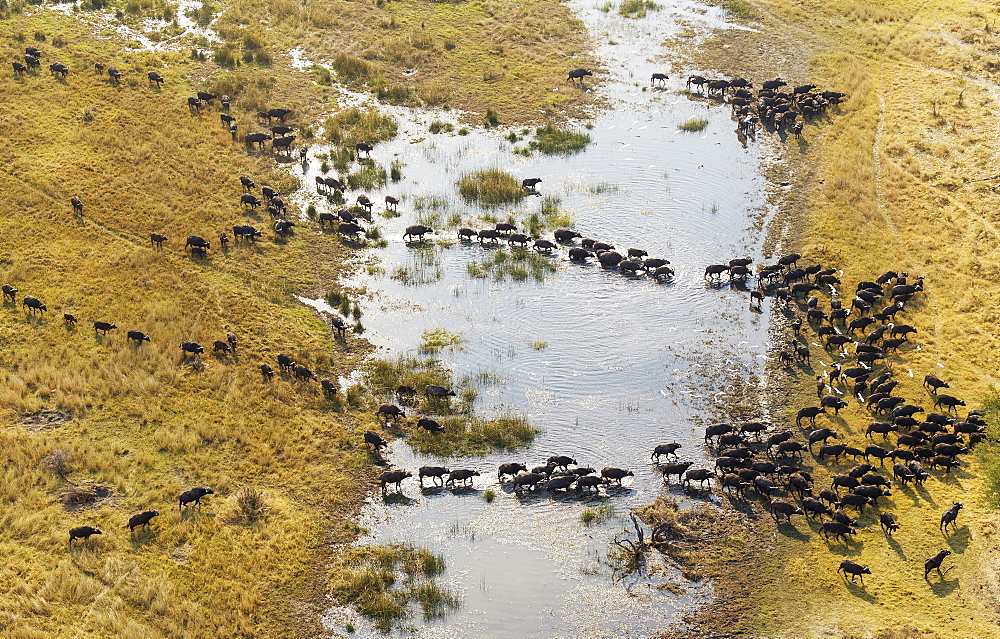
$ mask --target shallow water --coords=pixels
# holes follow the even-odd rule
[[[39,10],[57,11],[66,15],[74,15],[76,19],[90,21],[104,28],[115,31],[116,37],[132,44],[128,47],[134,50],[161,51],[176,50],[190,46],[195,43],[210,43],[221,42],[217,33],[212,27],[217,18],[217,14],[208,26],[202,26],[189,16],[188,12],[200,8],[202,4],[201,0],[176,0],[173,23],[161,19],[151,18],[144,19],[137,23],[125,24],[116,17],[114,11],[103,11],[91,10],[75,12],[76,3],[60,2],[43,5]],[[178,27],[180,31],[173,35],[166,36],[162,34],[154,38],[153,34],[174,26]]]
[[[665,91],[648,90],[650,74],[664,71],[659,43],[679,30],[719,25],[717,12],[684,2],[637,22],[601,12],[591,2],[569,2],[601,44],[598,51],[611,75],[602,86],[613,108],[595,118],[587,151],[569,157],[517,156],[501,131],[472,130],[467,136],[427,133],[429,123],[452,115],[387,108],[400,120],[400,136],[372,152],[385,167],[394,159],[404,162],[403,181],[370,193],[387,248],[365,250],[376,269],[352,282],[373,294],[362,305],[366,337],[381,348],[380,357],[414,352],[424,331],[439,328],[463,334],[465,347],[440,354],[457,378],[484,372],[496,373],[503,382],[481,388],[476,408],[482,415],[514,410],[542,429],[534,444],[522,452],[446,461],[418,455],[398,439],[387,456],[395,467],[415,470],[423,464],[480,469],[472,491],[420,490],[416,482],[404,483],[405,501],[373,495],[360,523],[372,531],[361,543],[413,542],[445,555],[448,567],[442,581],[460,595],[462,608],[440,619],[397,632],[423,637],[641,637],[672,624],[682,611],[712,595],[709,584],[688,583],[673,569],[662,565],[653,577],[616,580],[603,561],[613,538],[623,530],[629,508],[645,505],[666,490],[648,455],[656,443],[683,442],[682,458],[709,463],[701,441],[706,413],[730,379],[761,373],[768,315],[749,312],[747,293],[705,283],[704,266],[746,256],[759,261],[766,210],[760,147],[739,144],[728,110],[692,101],[682,94],[684,70],[673,70]],[[670,260],[677,276],[665,284],[567,261],[565,249],[552,255],[559,268],[542,282],[513,282],[471,278],[466,267],[491,251],[473,243],[421,249],[402,241],[403,228],[418,221],[417,197],[444,197],[447,211],[463,214],[463,225],[488,228],[458,196],[454,183],[465,171],[499,166],[519,177],[542,177],[541,194],[556,197],[582,234],[624,248],[638,247]],[[497,483],[496,466],[508,460],[537,466],[553,454],[571,455],[583,466],[628,468],[636,475],[598,497],[530,495],[521,498]],[[380,634],[348,610],[333,609],[327,621],[333,628],[351,622],[363,636]],[[613,504],[616,516],[603,524],[583,525],[581,511],[605,503]],[[385,194],[401,197],[400,218],[386,219],[377,215]],[[702,133],[681,133],[676,126],[694,115],[710,121]],[[388,276],[400,267],[410,267],[425,283],[409,285]],[[541,196],[514,208],[520,217],[541,207]],[[304,183],[311,185],[320,165],[313,159],[304,168]],[[675,487],[668,491],[683,500],[705,499],[706,493],[686,494]],[[687,589],[679,595],[656,587],[669,580]],[[320,211],[334,209],[320,196],[309,197]],[[481,492],[495,489],[496,500],[487,504]],[[582,90],[566,84],[552,90]]]

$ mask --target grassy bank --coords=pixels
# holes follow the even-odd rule
[[[315,382],[298,382],[283,373],[265,381],[257,366],[285,352],[324,378],[336,379],[355,370],[370,348],[351,333],[336,340],[323,320],[295,299],[298,294],[318,296],[353,266],[343,244],[303,223],[286,239],[265,233],[254,245],[218,245],[218,234],[244,222],[268,229],[270,220],[240,206],[240,174],[276,188],[285,198],[298,187],[269,149],[248,149],[220,123],[218,102],[193,110],[185,101],[198,90],[229,94],[240,135],[267,128],[254,114],[275,106],[291,109],[298,145],[309,144],[336,106],[332,81],[373,92],[386,102],[461,107],[504,123],[529,122],[556,108],[579,114],[592,98],[566,85],[564,69],[587,63],[583,27],[555,0],[521,6],[472,3],[224,2],[202,5],[196,19],[219,33],[220,43],[194,36],[158,52],[142,49],[140,33],[156,43],[179,35],[172,3],[85,2],[65,13],[15,1],[0,5],[0,48],[6,60],[19,60],[28,45],[43,49],[42,68],[17,78],[8,71],[0,76],[7,130],[0,144],[0,282],[18,287],[17,302],[0,305],[0,443],[6,456],[0,487],[0,548],[8,559],[0,570],[0,625],[10,637],[92,636],[97,637],[327,637],[318,620],[329,600],[328,569],[335,544],[353,539],[359,530],[352,521],[373,480],[371,461],[361,442],[362,431],[379,428],[372,413],[377,399],[358,388],[330,399]],[[325,135],[345,150],[324,160],[347,174],[355,142],[391,138],[396,123],[363,111],[349,110],[326,121]],[[510,438],[534,436],[527,424],[473,419],[474,432],[450,435],[452,448],[515,445]],[[399,167],[368,166],[346,178],[364,184],[399,178]],[[214,488],[201,507],[177,511],[177,496],[194,485]],[[297,45],[330,68],[294,69],[286,52]],[[131,514],[159,509],[150,529],[130,534],[124,524]],[[213,356],[211,344],[231,331],[239,339],[235,355]],[[104,534],[67,546],[68,529],[83,525],[98,526]],[[182,248],[189,234],[207,238],[213,246],[202,259]],[[417,584],[424,614],[438,614],[440,596]],[[35,317],[20,306],[24,294],[42,299],[49,312]],[[201,358],[181,358],[183,340],[207,346]],[[93,64],[115,66],[124,76],[115,86]],[[66,79],[55,78],[46,67],[57,60],[70,68]],[[137,345],[125,339],[127,330],[142,330],[151,340]],[[106,337],[94,334],[94,320],[118,324]],[[168,236],[161,251],[150,246],[150,232]],[[84,200],[83,214],[74,215],[69,204],[74,195]],[[146,82],[149,70],[164,76],[162,88]],[[64,312],[80,318],[75,328],[62,322]]]
[[[565,83],[567,70],[594,63],[589,56],[589,44],[582,22],[572,16],[568,8],[556,0],[525,3],[436,2],[432,0],[405,0],[401,2],[350,2],[346,0],[320,0],[305,6],[286,0],[240,0],[219,11],[218,28],[232,41],[254,32],[254,24],[267,23],[267,37],[288,48],[300,46],[309,58],[331,69],[317,72],[319,81],[339,80],[357,88],[370,90],[388,103],[453,107],[479,114],[468,122],[478,124],[490,108],[501,123],[533,122],[564,110],[573,115],[583,115],[594,99],[588,94]]]
[[[919,383],[930,372],[950,382],[952,394],[965,399],[971,408],[982,406],[994,392],[998,360],[994,322],[1000,294],[1000,238],[994,220],[1000,212],[994,156],[995,67],[997,8],[971,2],[940,4],[898,2],[882,6],[761,0],[750,3],[761,32],[720,32],[692,56],[693,65],[760,80],[780,75],[794,84],[810,82],[851,96],[838,115],[804,131],[805,144],[781,147],[782,163],[770,167],[772,182],[790,181],[792,188],[776,193],[776,228],[785,230],[791,244],[772,239],[769,245],[784,252],[794,249],[815,262],[843,269],[843,292],[890,269],[926,277],[926,291],[900,318],[920,331],[893,365],[901,384],[896,393],[930,409],[932,400]],[[753,613],[743,616],[750,631],[778,637],[991,637],[1000,634],[995,625],[997,598],[995,455],[986,448],[966,468],[949,476],[936,473],[923,490],[897,489],[886,505],[903,525],[892,541],[884,537],[870,514],[861,520],[867,527],[852,545],[828,544],[802,521],[794,527],[759,524],[762,536],[773,537],[781,571],[753,574],[761,581],[744,593]],[[816,404],[814,378],[831,359],[813,346],[813,369],[772,373],[772,387],[780,387],[777,410],[786,421],[799,407]],[[863,443],[868,414],[854,405],[833,422],[849,444]],[[872,567],[864,589],[846,585],[835,570],[844,557]],[[946,540],[936,528],[942,512],[953,500],[966,503],[958,531]],[[944,547],[953,550],[946,577],[923,580],[922,561]],[[830,472],[847,466],[816,465],[818,486]],[[782,327],[775,335],[783,344],[788,331]]]
[[[345,249],[304,226],[287,240],[266,236],[253,247],[218,248],[218,232],[244,222],[267,226],[239,207],[241,173],[288,193],[295,186],[269,153],[249,152],[220,126],[217,107],[194,113],[184,102],[216,67],[181,53],[124,52],[118,40],[97,38],[85,22],[47,10],[29,18],[14,15],[0,24],[5,60],[17,59],[26,44],[43,48],[43,71],[18,79],[6,72],[0,79],[10,128],[0,145],[4,161],[0,176],[0,281],[20,289],[16,302],[0,306],[0,445],[4,450],[0,546],[8,559],[0,572],[0,625],[10,637],[311,636],[320,633],[316,613],[326,594],[311,567],[328,553],[328,543],[353,537],[351,519],[368,488],[369,472],[359,433],[375,419],[347,408],[337,413],[315,383],[295,382],[281,375],[266,383],[256,366],[285,352],[332,380],[353,370],[369,348],[352,337],[334,341],[322,320],[295,300],[293,293],[313,291],[347,267]],[[276,62],[256,96],[266,105],[290,107],[300,117],[322,104],[324,93],[308,77]],[[194,485],[214,488],[201,507],[178,513],[177,496]],[[150,508],[161,511],[148,531],[124,529],[128,516]],[[195,233],[213,242],[206,258],[193,258],[182,249],[187,236]],[[207,346],[198,368],[182,361],[179,343],[190,340]],[[211,356],[211,345],[231,330],[239,341],[235,356]],[[126,76],[117,88],[92,70],[95,61],[116,65]],[[67,546],[68,529],[81,525],[98,526],[105,534]],[[49,312],[34,317],[19,304],[26,293],[45,301]],[[52,77],[44,65],[57,58],[71,68],[65,82]],[[241,127],[250,123],[241,94],[232,105]],[[156,70],[167,79],[161,90],[147,85],[146,70]],[[151,341],[137,346],[125,338],[130,328],[147,333]],[[99,320],[118,324],[106,337],[95,335],[92,323]],[[252,83],[264,71],[248,67],[232,77]],[[168,235],[162,251],[150,247],[150,232]],[[76,194],[85,202],[83,214],[75,217],[68,202]],[[63,312],[80,318],[75,329],[64,324]],[[262,494],[258,509],[249,502],[254,490]],[[33,413],[45,409],[57,419],[43,420]]]

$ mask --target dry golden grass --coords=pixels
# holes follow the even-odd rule
[[[193,115],[184,104],[214,67],[181,53],[123,53],[117,41],[94,37],[84,22],[51,11],[0,21],[0,53],[15,60],[27,43],[44,48],[44,64],[58,58],[72,69],[64,83],[43,70],[16,80],[8,71],[0,76],[6,132],[1,142],[0,281],[19,287],[18,303],[0,305],[0,444],[7,460],[0,474],[0,551],[0,624],[7,636],[182,637],[310,637],[319,632],[317,617],[302,613],[324,597],[311,569],[331,540],[354,534],[345,526],[367,491],[370,467],[358,433],[374,426],[374,416],[325,400],[317,385],[279,378],[264,384],[256,365],[285,352],[331,379],[351,371],[368,349],[362,342],[333,340],[323,321],[296,301],[293,294],[315,292],[344,269],[344,249],[303,225],[292,238],[218,250],[217,233],[244,221],[267,227],[239,207],[240,173],[287,192],[296,186],[269,154],[249,153],[220,127],[217,107]],[[279,65],[269,72],[253,66],[227,75],[228,86],[249,87],[236,95],[233,108],[243,131],[254,128],[246,111],[262,105],[291,107],[299,125],[322,108],[323,88],[313,85],[310,76]],[[23,414],[53,408],[73,416],[66,424],[41,427],[19,423]],[[200,509],[177,510],[177,494],[197,484],[215,488]],[[208,346],[200,372],[181,363],[180,341],[194,340]],[[231,330],[240,340],[236,358],[213,358],[210,345]],[[190,233],[213,241],[208,259],[192,259],[181,248]],[[154,507],[161,512],[148,531],[123,529],[129,515]],[[117,89],[92,72],[94,60],[116,65],[127,77]],[[99,526],[105,534],[68,546],[68,528],[84,524]],[[26,315],[19,303],[25,293],[41,298],[50,308],[46,315]],[[160,91],[148,87],[144,74],[156,68],[168,80]],[[112,321],[120,327],[105,337],[95,337],[91,321]],[[149,333],[152,342],[135,347],[124,336],[130,328]],[[78,508],[95,485],[109,488],[111,494]],[[170,237],[161,252],[149,247],[150,231]],[[77,194],[85,201],[84,215],[74,218],[68,200]],[[68,330],[61,318],[68,311],[81,319],[75,330]],[[245,490],[249,484],[263,492],[263,505]],[[32,39],[36,30],[47,34],[44,43]]]
[[[809,76],[791,79],[849,93],[849,101],[819,127],[807,131],[808,151],[789,147],[784,157],[798,166],[794,184],[805,222],[796,248],[810,260],[844,269],[842,291],[853,291],[856,283],[891,269],[926,276],[926,290],[900,319],[919,328],[912,347],[893,360],[902,395],[930,409],[931,399],[919,382],[931,372],[951,383],[951,393],[965,399],[971,408],[982,406],[994,395],[999,363],[995,325],[1000,305],[1000,197],[990,188],[997,184],[995,126],[996,93],[993,81],[1000,41],[993,26],[1000,15],[995,7],[975,2],[932,4],[904,1],[877,4],[762,0],[755,2],[768,34],[787,33],[800,55],[812,55]],[[996,637],[998,563],[995,555],[997,454],[985,447],[967,467],[948,476],[937,473],[921,490],[894,488],[886,507],[903,526],[892,541],[883,537],[872,514],[866,514],[856,545],[828,544],[803,522],[779,526],[776,549],[779,569],[753,590],[751,617],[757,630],[773,637]],[[791,375],[787,412],[816,403],[813,379],[820,368]],[[848,444],[863,444],[867,412],[853,406],[832,422]],[[846,586],[835,570],[844,557],[872,567],[864,589]],[[923,580],[922,561],[942,548],[952,548],[945,577]],[[945,539],[937,528],[942,511],[954,501],[964,501],[958,532]],[[829,483],[828,474],[847,466],[817,465],[817,485]],[[812,360],[831,361],[816,348]],[[782,59],[794,68],[794,57]]]
[[[388,102],[415,105],[447,106],[481,114],[493,107],[504,123],[539,121],[563,111],[580,117],[593,102],[594,96],[565,83],[568,69],[593,65],[588,38],[581,21],[572,16],[568,7],[556,0],[510,3],[489,0],[483,3],[410,0],[395,2],[356,3],[345,0],[324,0],[309,3],[308,9],[288,0],[263,2],[246,0],[223,12],[219,22],[240,30],[248,15],[269,20],[268,34],[292,46],[301,45],[312,59],[333,65],[341,79],[359,88],[368,87]]]

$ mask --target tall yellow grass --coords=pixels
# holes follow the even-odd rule
[[[217,233],[241,222],[260,223],[239,207],[241,173],[288,193],[296,185],[271,157],[232,142],[213,107],[194,115],[185,105],[185,97],[210,86],[230,88],[242,132],[259,128],[246,111],[262,105],[292,108],[300,125],[321,108],[322,87],[284,65],[265,83],[260,68],[237,69],[214,81],[191,83],[213,72],[212,64],[192,61],[186,53],[126,53],[119,42],[89,33],[89,23],[51,11],[0,21],[0,52],[15,60],[30,43],[72,69],[64,83],[44,71],[17,79],[5,72],[0,79],[6,114],[15,123],[0,142],[4,166],[0,174],[0,280],[45,301],[50,312],[33,317],[16,304],[0,305],[0,443],[7,461],[0,472],[0,552],[0,628],[16,637],[310,636],[319,631],[317,619],[300,615],[291,602],[313,597],[308,575],[326,540],[338,537],[365,493],[370,466],[358,463],[361,440],[355,429],[372,427],[373,416],[335,412],[316,384],[280,379],[265,384],[256,366],[284,351],[331,379],[349,372],[368,349],[361,342],[334,342],[323,322],[294,299],[294,292],[315,292],[344,269],[341,248],[305,228],[281,245],[267,238],[253,247],[218,248]],[[207,351],[200,371],[182,363],[179,342],[192,339],[209,347],[230,330],[239,337],[236,357],[215,358]],[[197,484],[215,488],[200,508],[177,509],[177,494]],[[246,484],[261,488],[266,508],[249,517],[235,495]],[[98,486],[106,496],[81,508],[63,506],[62,495]],[[72,419],[54,427],[22,421],[24,415],[43,409],[63,411]],[[191,233],[213,241],[208,260],[193,260],[181,247]],[[154,508],[161,512],[149,528],[130,535],[124,524],[131,514]],[[114,64],[127,76],[118,89],[93,72],[94,61]],[[105,534],[68,546],[68,529],[83,524],[99,526]],[[149,333],[152,341],[136,347],[125,339],[129,328]],[[91,321],[111,321],[120,326],[105,337],[95,336]],[[156,68],[167,80],[160,91],[147,86],[145,73]],[[74,217],[68,203],[73,194],[85,200],[84,216]],[[150,231],[169,236],[161,252],[149,247]],[[54,472],[50,456],[65,450],[65,472]],[[63,325],[64,311],[81,318],[75,330]]]
[[[933,401],[921,386],[923,375],[931,372],[951,383],[951,393],[965,399],[971,408],[993,404],[1000,358],[994,325],[999,301],[1000,230],[996,226],[1000,205],[991,188],[1000,183],[992,160],[995,101],[990,75],[997,59],[982,48],[999,44],[992,25],[997,11],[969,2],[930,5],[906,0],[877,4],[758,0],[768,34],[796,33],[795,38],[767,35],[766,51],[789,47],[797,53],[777,61],[753,58],[749,48],[735,55],[780,68],[810,58],[809,76],[793,79],[848,93],[848,101],[810,135],[807,152],[790,147],[784,157],[797,168],[793,188],[804,224],[796,249],[810,260],[844,269],[842,292],[889,269],[926,277],[926,290],[899,319],[919,328],[912,347],[894,361],[899,394],[929,409]],[[995,637],[996,580],[1000,567],[995,555],[997,454],[988,444],[961,472],[935,476],[920,490],[894,488],[883,509],[894,512],[902,527],[892,541],[881,536],[874,514],[865,514],[856,545],[828,544],[802,522],[778,527],[773,556],[780,573],[753,590],[749,616],[757,633],[777,637],[860,636]],[[784,417],[816,402],[812,377],[830,357],[817,347],[813,353],[814,372],[800,371],[786,379],[790,391]],[[833,420],[843,442],[862,445],[869,414],[853,406]],[[846,586],[835,571],[844,557],[872,567],[864,590]],[[953,549],[946,578],[923,581],[922,561],[944,547]],[[945,539],[936,526],[943,511],[953,500],[965,503],[958,532]],[[829,482],[829,473],[845,471],[846,464],[816,464],[817,485]]]

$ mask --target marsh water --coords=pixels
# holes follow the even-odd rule
[[[670,66],[660,43],[681,31],[722,26],[718,12],[691,4],[675,4],[637,21],[599,10],[591,0],[569,2],[590,29],[608,75],[601,88],[609,106],[592,120],[591,143],[583,152],[565,157],[515,155],[506,129],[430,134],[429,124],[450,114],[392,109],[400,124],[400,136],[373,151],[381,163],[402,162],[402,180],[368,195],[376,204],[374,221],[389,245],[361,250],[370,268],[351,283],[370,292],[361,302],[366,337],[379,347],[378,358],[416,353],[423,332],[440,328],[463,337],[462,347],[438,353],[456,378],[481,379],[476,407],[478,414],[518,413],[541,430],[533,444],[518,452],[452,460],[421,456],[399,438],[386,456],[393,466],[414,471],[423,464],[480,469],[472,490],[420,489],[415,480],[404,481],[403,498],[385,500],[375,491],[360,523],[371,531],[360,544],[409,542],[443,554],[448,565],[441,582],[460,597],[459,609],[427,622],[417,613],[398,634],[425,637],[642,637],[676,623],[683,612],[711,597],[711,585],[688,580],[666,563],[655,563],[646,574],[620,577],[606,559],[612,542],[626,528],[628,511],[667,493],[687,504],[710,498],[708,493],[665,488],[649,454],[656,443],[682,442],[681,458],[708,463],[701,435],[717,398],[732,380],[761,373],[766,349],[768,315],[750,311],[747,292],[705,283],[704,266],[746,256],[759,261],[767,218],[760,146],[740,144],[728,109],[689,99],[681,93],[688,70]],[[489,227],[475,217],[488,213],[462,202],[455,183],[464,172],[499,167],[521,178],[541,177],[540,196],[492,213],[522,219],[546,203],[571,219],[581,234],[625,248],[636,247],[670,260],[677,275],[665,283],[568,261],[565,248],[551,254],[556,269],[539,281],[471,277],[468,267],[497,250],[457,241],[447,219],[460,214],[463,226]],[[596,496],[536,494],[519,496],[497,482],[496,466],[509,460],[537,466],[556,453],[575,457],[581,466],[627,468],[636,475]],[[359,637],[382,635],[350,610],[332,608],[326,622],[334,629],[353,624]],[[444,227],[430,243],[404,243],[404,227],[420,221]],[[384,194],[401,198],[399,218],[383,218],[378,214]],[[702,132],[682,133],[677,126],[693,116],[709,121]],[[652,72],[667,72],[671,78],[663,90],[649,90]],[[309,186],[320,165],[313,160],[298,169]],[[581,513],[602,507],[607,520],[583,523]],[[317,194],[309,198],[321,211],[333,208]],[[492,488],[497,497],[489,503],[482,494]],[[552,90],[580,91],[566,84]]]

